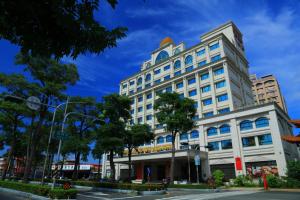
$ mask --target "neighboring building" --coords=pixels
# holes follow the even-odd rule
[[[151,59],[143,63],[142,67],[140,72],[122,81],[120,85],[120,94],[129,96],[132,100],[132,123],[146,123],[152,126],[156,137],[152,143],[142,145],[132,158],[134,169],[134,175],[139,182],[150,174],[150,180],[161,180],[168,177],[171,157],[171,135],[165,132],[163,125],[158,123],[154,116],[153,105],[160,92],[176,92],[185,97],[191,98],[196,101],[197,114],[195,118],[197,126],[188,133],[178,135],[176,139],[175,168],[175,180],[188,180],[188,169],[187,156],[191,161],[191,180],[196,181],[194,155],[199,154],[201,159],[200,176],[204,181],[216,169],[222,169],[225,173],[226,178],[231,178],[241,174],[245,174],[250,171],[257,174],[260,169],[267,168],[275,174],[278,170],[279,175],[284,175],[286,168],[286,160],[298,158],[296,146],[282,141],[280,136],[284,134],[291,135],[292,131],[287,114],[274,104],[270,103],[261,105],[255,105],[251,88],[252,84],[249,78],[248,63],[245,57],[242,35],[238,29],[231,21],[201,36],[201,42],[190,48],[186,49],[183,43],[176,45],[170,37],[166,38],[160,43],[160,47],[151,54]],[[124,157],[115,157],[117,178],[125,178],[127,174],[127,159],[125,150]],[[110,175],[109,163],[104,154],[103,159],[103,177]],[[191,147],[189,151],[184,143],[188,142]],[[205,144],[213,147],[209,150],[204,148]]]
[[[275,102],[287,113],[287,109],[283,95],[281,93],[280,87],[277,80],[273,75],[269,75],[263,76],[259,78],[254,74],[249,76],[252,82],[252,89],[255,101],[255,103],[260,104],[268,102]]]
[[[5,169],[7,165],[7,158],[5,157],[1,157],[0,160],[0,175],[2,175],[2,174]]]

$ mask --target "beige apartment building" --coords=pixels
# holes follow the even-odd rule
[[[252,89],[255,101],[255,103],[260,104],[268,102],[275,102],[286,112],[287,112],[287,108],[285,102],[285,100],[281,92],[279,84],[276,78],[272,75],[268,75],[257,78],[256,74],[250,75],[250,77],[252,83]]]

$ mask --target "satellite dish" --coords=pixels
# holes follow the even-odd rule
[[[31,96],[28,98],[27,99],[26,105],[31,109],[34,110],[38,110],[40,107],[40,103],[41,105],[40,99],[34,96]]]

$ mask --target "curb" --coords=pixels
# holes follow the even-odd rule
[[[167,188],[167,191],[196,191],[211,192],[216,192],[227,191],[223,189],[200,189],[194,188],[196,189],[184,188]]]
[[[271,188],[267,191],[274,192],[300,192],[300,189],[289,189],[287,188],[288,189],[281,188],[283,189],[279,188]]]
[[[36,195],[34,194],[21,191],[5,188],[0,187],[0,191],[2,192],[11,193],[15,195],[13,196],[23,197],[27,199],[38,200],[49,200],[50,198],[45,197]]]

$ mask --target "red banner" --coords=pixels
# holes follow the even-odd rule
[[[237,157],[235,158],[236,170],[242,170],[242,165],[241,158],[239,157]]]

